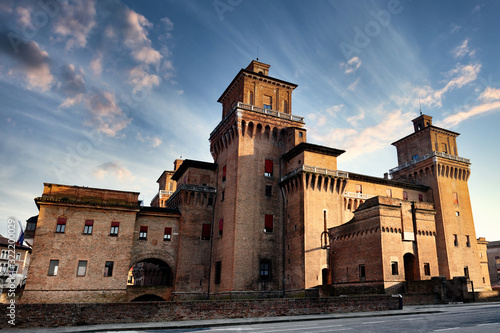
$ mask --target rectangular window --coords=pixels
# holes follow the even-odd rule
[[[424,263],[424,273],[426,276],[430,276],[430,264],[428,263]]]
[[[265,259],[261,259],[260,262],[260,270],[259,277],[260,281],[264,281],[266,282],[271,280],[271,264],[270,260]]]
[[[213,197],[209,197],[208,200],[207,206],[212,206],[213,204]]]
[[[65,232],[65,228],[67,219],[65,218],[58,218],[57,223],[56,232],[59,233],[63,233]]]
[[[77,272],[77,276],[85,276],[86,274],[87,265],[87,261],[85,260],[80,260],[78,263]]]
[[[408,200],[408,193],[405,191],[403,191],[403,200]]]
[[[56,276],[58,272],[58,270],[59,260],[50,260],[49,264],[49,268],[48,275],[51,276]]]
[[[416,160],[420,157],[418,156],[420,155],[416,154],[412,156],[412,160]]]
[[[104,271],[104,276],[107,277],[111,277],[113,272],[113,268],[114,262],[112,261],[106,261]]]
[[[201,239],[204,240],[210,240],[211,232],[211,224],[203,224],[202,227],[202,235]]]
[[[398,268],[398,262],[396,261],[391,261],[391,269],[392,275],[399,275]]]
[[[423,202],[423,194],[419,194],[418,196],[419,202]]]
[[[110,236],[117,236],[119,231],[119,224],[121,223],[117,222],[111,222]]]
[[[164,232],[164,236],[163,240],[166,241],[171,241],[172,229],[171,227],[165,227]]]
[[[144,240],[148,239],[147,238],[148,227],[146,226],[140,226],[140,228],[139,239]]]
[[[222,182],[225,182],[226,180],[226,166],[224,166],[222,170]]]
[[[16,260],[20,260],[21,258],[21,253],[16,253]]]
[[[456,216],[459,217],[460,216],[460,212],[458,211],[456,211]]]
[[[360,264],[359,267],[359,276],[360,280],[364,281],[366,277],[365,266],[364,264]]]
[[[471,247],[470,240],[470,236],[468,235],[466,235],[466,245],[467,247]]]
[[[386,196],[390,198],[392,197],[392,190],[390,189],[386,189]]]
[[[362,186],[361,184],[357,184],[356,187],[356,193],[362,193]]]
[[[87,234],[92,234],[93,227],[94,221],[92,220],[87,220],[85,221],[84,232],[82,233]]]
[[[224,201],[225,193],[225,191],[222,191],[221,194],[221,201]]]
[[[266,158],[265,163],[265,176],[269,177],[273,177],[273,161],[271,160],[267,160]]]
[[[219,236],[222,236],[223,234],[223,221],[222,217],[219,221]]]
[[[457,193],[454,192],[453,195],[453,200],[454,204],[458,204],[459,203],[458,201],[458,197]]]
[[[221,261],[217,261],[215,265],[215,272],[214,283],[216,284],[220,284],[221,282]]]
[[[272,196],[272,185],[266,185],[265,188],[265,195],[268,196]]]
[[[8,250],[2,250],[1,253],[1,258],[4,259],[8,259]]]
[[[267,214],[265,214],[265,229],[264,231],[269,233],[272,232],[273,232],[273,215]]]
[[[454,239],[454,246],[458,246],[458,239],[457,234],[455,234],[453,235]]]
[[[266,109],[272,109],[272,97],[270,96],[264,95],[263,98],[263,108]]]
[[[469,278],[469,271],[468,266],[465,266],[464,269],[464,275],[468,280]]]

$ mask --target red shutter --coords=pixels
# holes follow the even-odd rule
[[[64,218],[58,218],[57,223],[58,225],[62,225],[66,224],[66,220],[68,219]]]
[[[271,160],[265,160],[265,172],[268,173],[272,174],[273,172],[273,161]]]
[[[265,229],[268,230],[272,230],[273,228],[273,215],[267,214],[265,214]]]
[[[203,224],[202,227],[202,239],[204,240],[206,240],[210,239],[211,229],[211,225],[209,224]]]
[[[171,235],[172,233],[172,228],[168,227],[165,227],[165,229],[164,234],[167,235]]]
[[[141,226],[140,228],[140,232],[147,232],[148,228],[147,226]]]
[[[94,222],[93,220],[86,220],[85,223],[86,226],[93,226]]]
[[[226,175],[226,166],[224,166],[222,172],[223,173],[222,175],[225,179]]]
[[[424,201],[423,200],[423,195],[421,194],[418,195],[419,201],[420,202]]]
[[[111,227],[119,227],[119,224],[121,223],[117,222],[112,222],[111,225]]]
[[[219,222],[219,232],[222,232],[223,230],[223,219],[220,219]]]

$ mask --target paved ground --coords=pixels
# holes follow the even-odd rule
[[[24,333],[35,332],[54,332],[135,332],[139,331],[160,332],[184,332],[211,331],[234,332],[238,331],[259,332],[277,332],[281,331],[290,332],[330,332],[342,330],[353,330],[361,332],[379,332],[400,331],[423,332],[468,329],[472,332],[500,332],[500,302],[484,303],[460,304],[415,306],[406,306],[401,310],[396,310],[317,315],[228,319],[198,320],[167,322],[134,323],[94,325],[75,327],[67,327],[35,329],[19,329],[3,330],[3,332],[20,332]],[[282,329],[267,329],[258,327],[272,323],[277,325],[282,324]],[[474,324],[459,324],[459,319],[468,320],[472,320]],[[490,313],[488,318],[480,319],[478,315],[486,312]],[[440,314],[445,315],[444,320],[431,315]],[[398,328],[394,325],[397,321],[403,325],[403,329]],[[388,321],[388,316],[396,316]],[[323,326],[325,330],[321,330],[318,326]]]

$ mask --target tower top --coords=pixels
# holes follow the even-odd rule
[[[262,74],[267,76],[269,71],[270,65],[260,62],[256,60],[252,60],[252,62],[247,66],[246,70],[251,71],[255,73]]]
[[[420,116],[412,120],[414,127],[415,132],[417,132],[425,128],[425,127],[432,126],[432,117],[424,114],[420,114]]]

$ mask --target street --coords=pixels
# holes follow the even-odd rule
[[[250,324],[230,326],[222,326],[182,329],[152,329],[145,332],[163,332],[167,333],[188,332],[256,332],[263,333],[286,332],[312,332],[316,333],[344,331],[361,332],[444,332],[448,331],[457,332],[500,332],[500,304],[479,304],[439,307],[440,313],[363,317],[365,318],[344,318],[286,322],[262,324]]]

